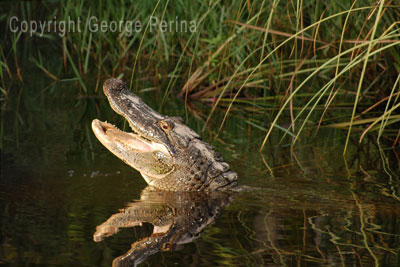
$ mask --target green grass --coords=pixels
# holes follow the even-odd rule
[[[24,81],[28,64],[32,64],[53,82],[75,82],[76,96],[101,94],[100,86],[103,80],[110,77],[121,77],[130,81],[131,88],[137,92],[141,80],[149,80],[152,88],[160,89],[162,96],[159,105],[160,112],[170,97],[178,96],[184,99],[186,104],[200,102],[212,105],[202,128],[207,129],[211,123],[219,126],[215,138],[224,127],[229,117],[239,114],[248,125],[265,132],[264,140],[260,144],[261,151],[273,131],[281,134],[281,139],[296,143],[306,128],[316,134],[321,125],[346,129],[347,139],[343,146],[345,153],[350,136],[355,136],[361,142],[366,134],[375,135],[378,141],[385,140],[394,146],[399,144],[399,113],[400,31],[398,20],[400,7],[395,1],[381,1],[375,4],[370,1],[353,1],[335,0],[327,4],[323,1],[253,1],[235,0],[228,3],[220,1],[199,1],[195,3],[180,1],[110,1],[84,3],[72,0],[61,2],[30,2],[8,3],[8,8],[1,9],[2,35],[0,57],[1,101],[4,106],[12,84]],[[54,33],[30,37],[28,33],[11,33],[8,29],[9,18],[15,15],[24,20],[73,19],[81,18],[83,31],[79,33],[68,33],[63,37]],[[123,28],[121,32],[92,33],[87,26],[92,15],[101,20],[141,21],[142,31],[129,36]],[[197,32],[166,32],[149,27],[150,15],[167,20],[196,20]],[[217,109],[225,112],[222,120],[213,115]]]

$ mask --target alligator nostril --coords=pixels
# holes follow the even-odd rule
[[[127,87],[126,83],[120,79],[112,78],[105,81],[103,87],[104,91],[112,91],[119,92],[123,90],[123,89]]]

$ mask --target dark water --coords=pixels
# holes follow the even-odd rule
[[[204,226],[200,235],[180,240],[182,244],[166,244],[151,255],[141,258],[142,266],[327,266],[400,266],[400,223],[399,184],[395,153],[389,150],[381,152],[372,141],[359,148],[352,145],[346,164],[340,152],[344,134],[330,131],[321,132],[320,138],[304,140],[293,150],[284,145],[269,145],[261,156],[257,151],[263,137],[263,132],[254,132],[249,138],[247,129],[220,134],[223,141],[214,143],[239,175],[239,183],[258,188],[254,191],[238,193],[223,200],[195,199],[193,206],[204,213],[201,218],[210,220],[201,222],[194,211],[187,219],[181,214],[191,202],[183,197],[169,196],[160,199],[143,197],[146,184],[139,174],[124,164],[101,146],[92,134],[89,127],[91,119],[98,118],[121,123],[111,112],[103,99],[70,99],[40,95],[32,100],[27,96],[18,103],[11,99],[5,119],[6,128],[1,156],[0,201],[0,264],[11,266],[60,265],[65,266],[110,266],[114,259],[128,252],[132,244],[153,234],[153,226],[147,222],[141,226],[121,228],[118,233],[95,242],[93,236],[98,226],[127,206],[143,208],[154,205],[173,210],[172,217],[181,219],[177,232],[185,230],[188,222]],[[176,102],[170,110],[166,109],[163,113],[182,115],[182,103]],[[198,131],[201,124],[193,120],[190,125]],[[265,163],[272,169],[272,175]]]

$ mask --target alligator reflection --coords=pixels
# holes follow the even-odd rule
[[[140,200],[130,203],[119,213],[113,215],[106,221],[97,227],[93,237],[96,242],[102,241],[106,237],[110,236],[118,232],[121,227],[129,227],[140,226],[144,223],[151,223],[154,227],[153,232],[151,235],[133,243],[131,249],[125,254],[114,259],[113,266],[129,266],[136,265],[142,262],[150,255],[156,253],[161,250],[166,251],[176,250],[181,245],[190,242],[199,237],[203,229],[214,221],[220,215],[222,208],[231,202],[232,196],[226,193],[214,193],[186,192],[182,193],[161,191],[153,188],[149,186],[142,191]]]

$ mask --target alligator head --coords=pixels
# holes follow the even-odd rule
[[[124,117],[128,122],[133,132],[123,132],[110,123],[100,121],[96,119],[92,121],[92,128],[99,141],[114,154],[126,163],[140,172],[148,184],[158,189],[173,191],[210,191],[230,189],[237,186],[237,174],[230,170],[229,166],[212,146],[202,141],[199,135],[184,124],[182,119],[178,117],[170,117],[159,114],[144,103],[142,99],[129,91],[126,83],[118,79],[109,79],[103,84],[103,89],[113,110]]]

